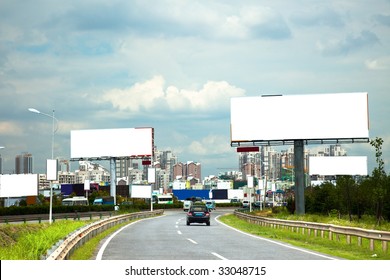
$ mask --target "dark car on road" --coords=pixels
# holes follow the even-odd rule
[[[209,210],[206,205],[202,204],[193,204],[190,208],[187,213],[186,224],[189,225],[192,223],[206,223],[207,226],[210,226],[210,214]]]

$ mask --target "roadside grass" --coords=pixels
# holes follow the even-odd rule
[[[46,254],[49,249],[60,240],[79,228],[89,223],[89,221],[65,221],[57,221],[51,224],[47,223],[33,224],[8,224],[0,226],[0,260],[39,260],[42,256]]]
[[[270,217],[287,220],[295,220],[311,222],[332,224],[342,226],[357,227],[365,229],[377,230],[386,231],[390,231],[390,222],[386,221],[381,221],[381,225],[378,225],[375,217],[371,216],[364,216],[360,219],[353,217],[352,221],[349,220],[347,216],[340,216],[342,217],[327,215],[329,216],[309,214],[301,215],[296,215],[286,214],[285,212],[275,213],[269,213],[272,211],[269,211],[265,214]],[[251,212],[255,215],[263,215],[261,211]]]
[[[307,232],[304,233],[300,232],[292,232],[291,230],[267,227],[253,224],[240,219],[233,214],[229,214],[220,217],[219,220],[228,225],[248,233],[290,244],[302,248],[319,252],[344,259],[355,260],[390,260],[390,253],[382,251],[381,242],[375,242],[375,251],[370,251],[369,246],[369,241],[363,238],[361,247],[357,245],[357,238],[352,237],[351,243],[348,244],[345,236],[341,235],[334,236],[334,240],[329,240],[328,234],[323,237],[319,236],[315,237],[313,231],[309,236]]]
[[[137,220],[132,220],[125,223],[119,224],[108,229],[92,238],[86,242],[80,247],[76,249],[70,257],[70,260],[93,260],[96,255],[98,250],[99,250],[99,243],[104,239],[119,229],[129,224],[134,222],[138,220],[136,219]]]

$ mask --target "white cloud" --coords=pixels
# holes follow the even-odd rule
[[[196,155],[218,155],[232,152],[232,149],[230,145],[229,146],[230,141],[226,136],[220,135],[215,135],[211,134],[199,140],[192,141],[189,146],[189,152]]]
[[[0,124],[0,135],[19,136],[23,135],[23,130],[20,124],[10,121],[1,121]]]
[[[369,59],[365,61],[365,66],[366,64],[367,69],[374,70],[386,70],[390,68],[390,57],[381,57],[383,58],[373,59]]]
[[[245,96],[244,90],[231,85],[225,81],[208,81],[200,90],[186,89],[179,89],[174,86],[169,86],[165,88],[165,79],[161,76],[156,76],[151,79],[141,83],[137,83],[126,89],[120,89],[116,88],[110,90],[103,95],[102,101],[111,103],[116,108],[137,113],[143,110],[150,111],[159,111],[167,108],[171,111],[198,111],[209,112],[218,111],[229,108],[231,97],[240,96]]]
[[[125,89],[120,89],[116,88],[111,90],[104,94],[103,99],[105,101],[111,102],[113,106],[122,110],[129,110],[135,112],[137,112],[144,108],[148,110],[158,105],[159,99],[164,97],[163,86],[164,88],[164,79],[160,76],[156,76],[153,78],[145,82],[141,83],[135,83],[132,87]]]

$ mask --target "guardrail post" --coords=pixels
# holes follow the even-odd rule
[[[388,249],[388,245],[387,241],[382,241],[382,251],[386,253]]]
[[[374,246],[375,248],[374,244],[374,240],[372,239],[370,239],[370,250],[373,251],[374,251]]]

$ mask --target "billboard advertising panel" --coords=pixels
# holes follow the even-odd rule
[[[133,157],[151,157],[153,152],[153,128],[122,128],[120,129],[107,129],[75,130],[71,131],[70,139],[71,145],[71,159],[92,158]]]
[[[336,139],[369,138],[368,93],[350,93],[322,94],[271,96],[243,97],[235,97],[231,99],[231,142],[265,141],[280,140],[325,139]]]
[[[326,157],[309,157],[309,171],[310,175],[360,175],[364,176],[368,175],[367,166],[367,156],[328,156]]]
[[[47,166],[46,179],[50,181],[54,181],[58,180],[58,161],[55,159],[47,159]]]
[[[0,197],[15,197],[34,196],[38,196],[38,174],[11,174],[9,175],[0,175]]]
[[[131,188],[131,197],[134,198],[151,198],[151,185],[132,185]]]

